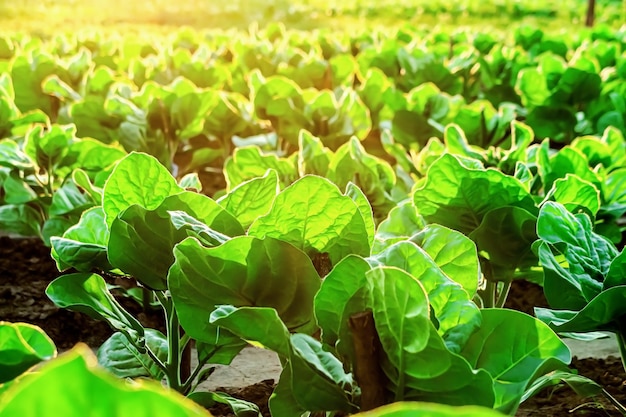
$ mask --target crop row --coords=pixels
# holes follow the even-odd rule
[[[522,401],[541,388],[567,379],[585,383],[593,393],[602,388],[567,371],[572,355],[555,332],[586,339],[600,331],[617,333],[619,346],[626,350],[623,218],[626,211],[625,62],[623,33],[599,28],[579,38],[552,38],[537,29],[519,28],[512,44],[488,34],[461,32],[451,35],[401,30],[388,37],[380,33],[352,37],[318,33],[314,41],[279,25],[249,35],[215,34],[213,38],[186,30],[161,43],[142,43],[141,38],[97,39],[58,37],[45,44],[30,38],[4,38],[5,71],[0,77],[0,229],[43,238],[63,275],[50,284],[46,293],[57,304],[106,321],[117,331],[98,351],[98,362],[119,377],[151,377],[200,403],[227,402],[242,413],[259,410],[220,394],[193,391],[205,376],[204,364],[228,364],[249,341],[276,352],[284,368],[269,404],[273,417],[288,417],[310,413],[356,413],[394,402],[415,401],[488,407],[512,416]],[[0,416],[18,415],[37,402],[23,401],[64,366],[73,366],[81,379],[92,380],[81,349],[35,373],[0,387]],[[1,365],[7,383],[34,364],[57,354],[47,337],[27,325],[2,324],[19,354]],[[133,297],[164,310],[167,333],[145,328],[118,303],[103,277],[114,275],[134,280],[145,290]],[[551,309],[536,309],[537,318],[502,308],[514,279],[525,279],[542,284]],[[181,356],[195,342],[199,367],[186,370]],[[487,415],[485,410],[472,409],[467,415]]]

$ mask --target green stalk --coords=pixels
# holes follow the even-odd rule
[[[619,326],[621,331],[616,332],[616,336],[620,352],[621,359],[623,367],[626,371],[626,335],[622,329],[621,328],[623,326]]]
[[[204,361],[200,361],[193,371],[188,379],[184,383],[182,387],[182,392],[185,393],[189,392],[192,387],[193,382],[197,377],[210,358],[220,349],[216,347],[212,350],[210,354],[206,355],[206,359]]]
[[[497,283],[487,279],[486,286],[485,290],[483,292],[484,296],[480,298],[482,298],[484,303],[484,308],[493,308],[495,305],[495,295],[497,287]]]
[[[180,392],[183,388],[180,376],[180,342],[179,321],[171,299],[164,294],[157,291],[155,295],[162,306],[165,312],[166,328],[168,344],[168,356],[165,364],[165,376],[167,384],[170,388]]]
[[[512,283],[512,281],[505,281],[507,282],[503,282],[503,286],[502,289],[499,294],[496,302],[495,305],[498,308],[503,308],[509,293]]]
[[[607,391],[603,388],[602,391],[603,394],[612,404],[623,416],[626,416],[626,407],[625,407]]]

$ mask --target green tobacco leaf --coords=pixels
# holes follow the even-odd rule
[[[536,211],[534,200],[524,186],[516,179],[493,169],[469,168],[458,158],[449,154],[444,154],[429,168],[425,183],[414,190],[413,200],[419,214],[423,216],[428,222],[438,223],[468,235],[479,227],[484,217],[489,211],[499,207],[512,206],[523,208],[532,213]]]
[[[104,187],[103,207],[107,225],[109,229],[117,215],[129,206],[136,204],[150,210],[157,208],[166,197],[183,191],[169,172],[153,157],[146,154],[133,152],[119,162],[111,174]]]
[[[437,224],[428,224],[421,231],[411,237],[410,240],[422,248],[435,262],[440,269],[451,279],[462,286],[471,298],[476,294],[480,275],[480,267],[477,254],[476,245],[471,240],[461,233]]]
[[[413,374],[415,378],[435,377],[444,373],[450,367],[450,357],[442,353],[446,350],[442,340],[435,337],[431,340],[432,326],[430,319],[430,309],[427,294],[423,286],[407,273],[397,268],[385,267],[378,267],[368,272],[367,276],[371,286],[374,318],[381,342],[389,360],[398,374],[398,384],[396,388],[396,399],[401,399],[406,388],[404,384],[405,373]],[[432,361],[433,355],[438,353],[442,356],[436,361]],[[433,346],[428,345],[432,340]]]
[[[70,268],[74,268],[80,272],[88,272],[95,268],[106,270],[113,269],[107,258],[107,245],[109,238],[109,230],[107,229],[104,217],[104,213],[101,206],[97,206],[87,210],[82,214],[78,223],[67,230],[62,237],[52,236],[51,241],[52,250],[51,254],[56,263],[57,267],[61,272]]]
[[[373,254],[377,253],[394,243],[402,240],[406,240],[423,230],[426,225],[425,221],[417,212],[416,208],[410,200],[399,204],[390,211],[386,219],[380,223],[376,232],[374,244],[372,250]]]
[[[193,225],[186,225],[181,228],[174,224],[170,212],[179,210],[186,212],[215,231],[223,233],[227,236],[243,234],[243,229],[236,219],[209,197],[189,191],[184,192],[164,198],[160,205],[153,210],[148,210],[138,205],[132,205],[121,212],[111,225],[111,232],[108,244],[108,256],[112,265],[135,277],[150,288],[162,290],[166,289],[167,272],[174,261],[173,247],[188,236],[188,229],[193,229]]]
[[[362,258],[355,255],[349,255],[340,261],[323,280],[321,287],[315,296],[314,302],[317,321],[322,330],[322,341],[330,346],[334,346],[339,354],[349,359],[350,363],[354,363],[355,357],[352,339],[352,332],[348,325],[350,316],[365,311],[369,308],[369,294],[367,289],[366,272],[371,269],[370,265]]]
[[[626,169],[617,169],[608,174],[605,181],[602,184],[602,197],[604,201],[600,211],[614,218],[620,218],[626,211]]]
[[[34,365],[42,361],[51,359],[56,356],[56,348],[53,342],[42,329],[34,325],[23,323],[12,323],[0,321],[0,384],[10,381],[17,377]]]
[[[368,259],[372,265],[396,267],[407,272],[420,282],[426,292],[432,313],[436,318],[437,324],[437,330],[443,339],[448,349],[453,352],[458,352],[472,333],[480,324],[480,311],[466,290],[459,284],[447,276],[443,272],[424,250],[412,242],[406,241],[394,244],[384,251]]]
[[[457,124],[451,124],[446,127],[444,133],[444,142],[448,151],[452,154],[460,155],[480,160],[484,160],[485,156],[480,152],[480,148],[471,146],[468,141],[463,130]]]
[[[290,330],[314,331],[315,325],[313,317],[313,297],[319,288],[321,281],[308,257],[302,252],[288,243],[268,237],[262,240],[252,237],[242,236],[234,238],[215,248],[204,248],[195,238],[188,238],[178,244],[174,250],[176,260],[169,271],[168,284],[183,327],[192,337],[204,340],[204,329],[213,310],[219,305],[228,304],[238,307],[248,306],[273,307]]]
[[[550,328],[531,316],[510,309],[482,309],[483,322],[479,330],[472,334],[461,353],[475,369],[485,369],[493,377],[496,396],[495,408],[505,413],[514,414],[526,389],[538,376],[551,371],[564,368],[571,360],[571,354],[568,348]]]
[[[391,378],[390,385],[396,401],[415,399],[453,404],[470,404],[492,406],[494,401],[492,382],[491,377],[484,371],[474,372],[468,363],[461,357],[452,353],[445,347],[444,342],[431,322],[427,296],[422,285],[406,272],[392,267],[378,267],[366,274],[372,291],[373,312],[377,330],[387,359],[382,365],[387,376]]]
[[[524,401],[529,398],[530,398],[546,387],[553,386],[564,382],[577,393],[580,397],[584,398],[602,395],[603,387],[596,382],[586,377],[571,372],[563,371],[554,371],[535,379],[532,383],[526,390],[521,400]]]
[[[318,138],[314,136],[309,132],[304,129],[300,131],[299,138],[298,167],[299,176],[304,176],[310,174],[324,176],[328,171],[329,164],[334,153],[323,145],[322,141]]]
[[[244,148],[237,148],[224,164],[224,174],[227,185],[227,190],[231,190],[238,185],[246,181],[265,175],[268,169],[274,169],[278,174],[279,180],[281,187],[285,187],[295,181],[298,177],[297,167],[294,158],[281,158],[273,154],[265,154],[257,147],[248,147]]]
[[[75,125],[69,125],[63,126],[55,124],[45,131],[42,125],[35,125],[26,135],[24,146],[24,150],[32,159],[36,161],[39,167],[50,174],[54,174],[50,170],[55,168],[63,159],[71,146],[75,132]]]
[[[193,172],[185,175],[178,181],[178,184],[186,190],[191,191],[200,192],[202,189],[202,185],[199,177],[197,173]]]
[[[454,406],[439,404],[420,402],[398,402],[392,404],[383,406],[370,411],[355,414],[353,417],[503,417],[504,415],[496,411],[489,408],[476,406]]]
[[[585,333],[595,331],[611,331],[616,332],[621,331],[622,324],[621,323],[622,318],[626,312],[626,286],[622,285],[607,289],[594,298],[585,306],[580,311],[560,310],[553,310],[540,308],[536,308],[536,316],[544,322],[549,324],[552,329],[560,333],[565,332]]]
[[[552,188],[547,194],[544,201],[555,201],[563,205],[570,212],[575,213],[583,211],[594,218],[600,208],[600,191],[591,183],[571,174],[566,174],[565,178],[560,178],[554,181]]]
[[[266,215],[256,220],[249,229],[249,234],[260,238],[268,236],[283,240],[292,244],[311,256],[327,252],[333,265],[349,254],[367,256],[370,250],[367,231],[363,218],[355,202],[349,197],[342,194],[336,186],[326,179],[315,176],[305,176],[285,189],[277,196],[271,211]]]
[[[258,343],[278,353],[283,360],[287,362],[285,368],[292,367],[297,379],[292,379],[288,388],[291,392],[290,397],[301,407],[305,410],[351,410],[350,405],[343,388],[349,388],[352,383],[351,377],[344,372],[342,363],[328,352],[323,350],[321,343],[309,336],[300,333],[290,336],[289,331],[278,315],[275,309],[266,307],[245,307],[221,306],[211,314],[211,322],[230,331],[244,339]]]
[[[585,214],[572,214],[561,204],[553,202],[546,202],[541,208],[537,224],[537,233],[542,242],[537,248],[539,258],[544,270],[544,291],[551,308],[573,310],[580,310],[602,290],[602,283],[609,270],[612,261],[617,255],[617,251],[611,242],[602,236],[594,233],[590,218]]]
[[[515,88],[519,93],[522,99],[523,104],[527,107],[533,107],[542,106],[550,98],[550,92],[547,86],[545,75],[542,73],[540,68],[532,67],[528,68],[523,68],[518,75]]]
[[[114,220],[110,228],[110,236],[107,247],[108,257],[113,267],[121,269],[124,273],[132,275],[143,284],[154,290],[163,290],[167,289],[166,279],[168,270],[174,261],[173,249],[176,244],[187,237],[187,233],[174,227],[167,212],[163,213],[157,210],[149,211],[138,205],[132,205],[119,214]]]
[[[322,174],[342,189],[352,182],[361,189],[367,197],[371,204],[375,218],[382,220],[396,204],[389,193],[396,183],[396,174],[393,168],[384,160],[368,153],[361,143],[356,137],[352,137],[350,141],[341,146],[331,159],[327,172]]]
[[[532,252],[532,244],[537,240],[536,229],[537,217],[525,209],[513,206],[495,208],[486,213],[480,226],[468,236],[476,243],[478,249],[489,261],[493,269],[493,279],[504,281],[513,279],[516,270],[532,267],[538,264],[537,256]]]
[[[233,397],[225,393],[219,392],[203,392],[197,391],[186,396],[190,399],[208,409],[219,404],[225,404],[229,406],[236,417],[262,417],[261,413],[257,405],[247,401]]]
[[[49,216],[62,215],[77,211],[82,211],[96,204],[90,197],[82,193],[73,181],[69,180],[64,183],[60,188],[56,190],[52,197],[52,202],[49,208]]]
[[[106,321],[109,325],[123,333],[135,344],[142,344],[144,340],[144,329],[140,323],[119,304],[108,290],[104,279],[97,274],[75,273],[60,276],[50,283],[46,289],[46,294],[57,306],[81,312],[97,319]]]
[[[613,287],[621,285],[626,285],[626,251],[622,250],[611,262],[610,268],[605,278],[603,285],[603,290]]]
[[[0,206],[0,230],[11,233],[15,233],[24,236],[41,236],[41,225],[43,222],[41,215],[37,210],[30,206],[24,205],[18,205],[6,204]]]
[[[573,174],[583,180],[599,187],[601,183],[597,173],[592,170],[586,157],[578,150],[568,146],[564,147],[557,154],[552,154],[548,141],[546,140],[541,145],[537,153],[537,162],[538,172],[542,180],[544,189],[548,190],[552,188],[553,184],[557,179],[566,178],[567,174]]]
[[[32,201],[36,201],[39,197],[37,194],[26,181],[19,176],[17,172],[13,171],[3,180],[2,186],[4,193],[4,204],[24,204]]]
[[[349,182],[346,188],[345,195],[349,196],[356,204],[363,218],[368,236],[368,240],[370,247],[373,243],[375,234],[375,221],[374,221],[372,208],[366,196],[360,188],[351,182]]]
[[[253,341],[275,352],[285,358],[290,355],[289,337],[289,331],[278,315],[277,311],[273,308],[267,307],[234,307],[231,305],[222,305],[215,309],[210,316],[210,322],[218,326],[226,329],[241,338],[249,341]]]
[[[22,170],[28,170],[34,168],[34,163],[15,141],[4,137],[0,143],[0,165],[8,168]]]
[[[290,364],[296,377],[291,380],[291,389],[299,404],[307,410],[340,411],[354,411],[355,407],[350,402],[347,393],[352,391],[352,376],[344,371],[342,363],[329,352],[325,351],[321,343],[310,336],[299,333],[291,335],[292,354],[290,358]]]
[[[288,363],[284,366],[280,375],[279,380],[268,402],[269,409],[273,417],[282,417],[301,416],[307,412],[307,409],[298,403],[292,388],[292,383],[294,379],[291,365]]]
[[[229,193],[217,200],[217,202],[235,217],[241,224],[246,229],[258,218],[268,213],[279,191],[279,181],[278,176],[275,170],[269,169],[263,176],[246,181],[233,188]]]
[[[161,381],[164,375],[163,370],[157,366],[147,353],[140,353],[121,332],[116,332],[103,343],[99,348],[97,352],[98,363],[116,376],[122,378],[131,378],[146,377]],[[164,364],[168,356],[168,342],[165,336],[160,332],[156,330],[147,328],[145,332],[146,345]]]
[[[163,389],[158,382],[150,381],[139,381],[130,385],[96,366],[95,356],[86,345],[79,345],[72,350],[45,364],[32,374],[27,374],[4,392],[0,402],[0,417],[27,416],[51,417],[61,415],[68,417],[81,417],[95,415],[109,415],[113,409],[118,417],[167,417],[175,415],[181,417],[210,417],[210,413],[192,401],[173,391]]]

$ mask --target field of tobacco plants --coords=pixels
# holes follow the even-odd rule
[[[236,29],[204,30],[189,26],[163,33],[90,30],[44,35],[23,31],[0,35],[0,378],[0,416],[148,416],[329,417],[626,415],[625,373],[618,358],[600,376],[587,377],[563,339],[591,341],[613,334],[626,367],[626,30],[609,19],[593,27],[557,31],[521,23],[504,31],[465,27],[372,26],[353,30],[299,30],[277,21]],[[262,401],[200,388],[218,364],[227,366],[249,345],[275,352],[283,370]],[[562,413],[547,411],[563,390],[574,394]],[[335,4],[329,14],[375,13],[375,6],[342,9]],[[527,289],[537,295],[526,309],[514,308]],[[473,9],[441,9],[440,13],[480,13]],[[520,3],[513,9],[504,2],[502,11],[525,13]],[[536,413],[523,409],[535,400]]]

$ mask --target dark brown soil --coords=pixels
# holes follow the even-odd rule
[[[57,308],[45,295],[45,288],[59,273],[50,257],[49,249],[35,239],[16,239],[0,236],[0,321],[35,323],[46,331],[61,351],[68,349],[81,340],[96,349],[113,332],[106,324],[92,319],[83,314]],[[579,397],[566,385],[545,390],[523,404],[516,416],[520,417],[621,416],[619,412],[604,398],[583,399]],[[622,404],[626,404],[626,375],[618,357],[607,359],[574,359],[571,367],[600,384]],[[532,307],[546,305],[541,288],[533,284],[520,281],[513,284],[506,306],[532,314]],[[273,389],[273,381],[269,380],[238,390],[224,390],[232,396],[245,399],[259,405],[264,416],[269,416],[267,401]],[[157,313],[144,313],[136,303],[125,299],[122,304],[149,326],[160,327],[160,318]],[[225,408],[212,408],[212,412],[217,417],[234,416]]]

